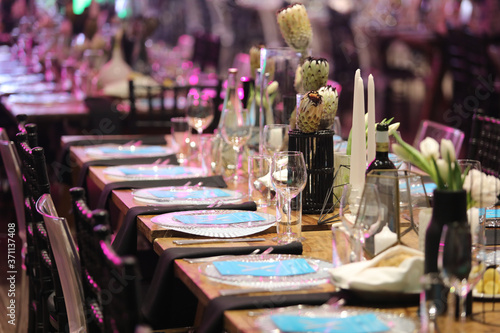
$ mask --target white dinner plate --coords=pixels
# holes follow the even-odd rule
[[[305,321],[309,319],[309,323],[312,327],[318,324],[314,322],[314,318],[345,318],[347,317],[371,314],[375,315],[378,320],[390,328],[384,332],[389,333],[407,333],[416,332],[417,326],[412,319],[396,314],[386,313],[375,311],[365,310],[335,309],[327,305],[317,307],[307,307],[299,309],[278,309],[268,312],[256,319],[256,324],[259,329],[264,332],[284,332],[278,328],[273,320],[273,316],[287,315],[290,316],[296,316]],[[313,332],[338,332],[334,330],[322,329],[317,328],[316,330],[310,330]]]
[[[115,158],[138,157],[150,157],[170,155],[176,152],[173,149],[165,146],[153,145],[129,145],[107,144],[102,145],[87,147],[85,150],[86,154],[92,157],[97,158]]]
[[[270,214],[258,212],[251,212],[259,216],[263,220],[236,223],[220,224],[187,224],[180,221],[177,217],[184,215],[199,216],[197,215],[210,216],[214,216],[242,212],[250,212],[241,210],[226,210],[217,209],[213,210],[206,210],[190,211],[174,212],[155,216],[150,220],[154,223],[168,229],[195,235],[217,238],[232,238],[246,236],[261,232],[275,225],[276,217]]]
[[[132,194],[136,200],[149,203],[184,204],[210,204],[218,201],[223,202],[230,202],[239,200],[243,197],[242,193],[231,190],[211,187],[188,187],[170,186],[168,187],[158,187],[133,190]]]
[[[139,165],[125,165],[109,167],[102,171],[107,175],[122,179],[131,180],[138,180],[169,179],[177,179],[199,177],[203,176],[203,171],[201,168],[170,165],[148,164],[143,164]],[[152,195],[151,199],[155,198]]]
[[[275,289],[304,286],[305,288],[329,282],[330,278],[329,271],[332,267],[331,263],[317,259],[308,258],[301,256],[285,254],[269,254],[265,255],[252,255],[236,256],[219,260],[200,266],[200,272],[212,280],[222,283],[239,286],[246,287],[265,288],[270,290]],[[314,272],[305,274],[278,276],[231,275],[222,275],[215,266],[213,262],[222,261],[255,262],[275,263],[292,259],[305,259]]]

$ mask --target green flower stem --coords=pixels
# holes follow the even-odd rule
[[[429,163],[421,154],[417,149],[403,141],[401,137],[396,133],[392,134],[396,139],[399,145],[401,146],[402,150],[406,151],[406,156],[401,156],[402,158],[415,165],[420,169],[429,175],[430,178],[438,185],[438,177],[435,165],[430,165]],[[400,149],[398,155],[402,152]]]

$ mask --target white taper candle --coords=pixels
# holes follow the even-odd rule
[[[352,134],[350,177],[350,182],[354,189],[362,189],[365,181],[366,159],[366,142],[364,118],[364,84],[362,78],[358,76],[355,86],[353,105]]]
[[[375,159],[376,146],[375,139],[375,96],[374,79],[371,73],[368,78],[368,95],[367,108],[368,112],[367,127],[367,160],[369,163]]]

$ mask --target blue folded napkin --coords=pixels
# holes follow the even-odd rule
[[[99,149],[102,153],[107,154],[125,154],[129,155],[144,154],[159,153],[163,153],[165,152],[165,148],[160,146],[138,146],[134,149],[120,149],[117,147],[100,147]]]
[[[185,191],[159,190],[151,190],[147,192],[149,193],[157,198],[162,198],[183,199],[206,199],[227,197],[231,195],[224,190],[216,189],[203,189],[205,190]]]
[[[153,176],[156,175],[167,176],[172,175],[170,176],[183,175],[190,175],[194,173],[191,170],[183,167],[177,166],[170,167],[166,168],[164,167],[160,167],[156,169],[152,168],[142,168],[144,169],[129,167],[124,167],[126,166],[117,168],[121,172],[126,175],[149,175]]]
[[[299,258],[301,259],[292,259],[274,262],[264,261],[249,262],[247,261],[224,261],[214,262],[214,265],[221,275],[247,275],[264,277],[273,276],[287,276],[300,275],[314,273],[315,271],[308,263],[305,259]]]
[[[500,209],[487,209],[486,212],[486,219],[500,219]]]
[[[339,332],[362,333],[366,333],[385,332],[389,330],[388,326],[379,320],[375,314],[365,314],[340,318],[324,317],[308,317],[296,315],[281,315],[277,314],[271,316],[271,319],[276,326],[283,332]]]
[[[265,221],[265,218],[260,215],[253,212],[234,212],[236,213],[218,214],[189,215],[176,215],[175,219],[183,223],[188,224],[230,224],[246,222]]]

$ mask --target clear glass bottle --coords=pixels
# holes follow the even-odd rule
[[[228,108],[238,108],[242,109],[243,107],[242,103],[238,95],[238,82],[237,78],[238,70],[237,68],[229,68],[228,71],[227,84],[226,91],[222,107],[218,125],[217,129],[215,134],[220,138],[221,144],[221,152],[222,150],[221,159],[223,168],[230,173],[233,173],[236,168],[237,163],[236,158],[236,153],[231,144],[230,145],[222,139],[222,129],[223,125],[222,116],[223,111]]]

